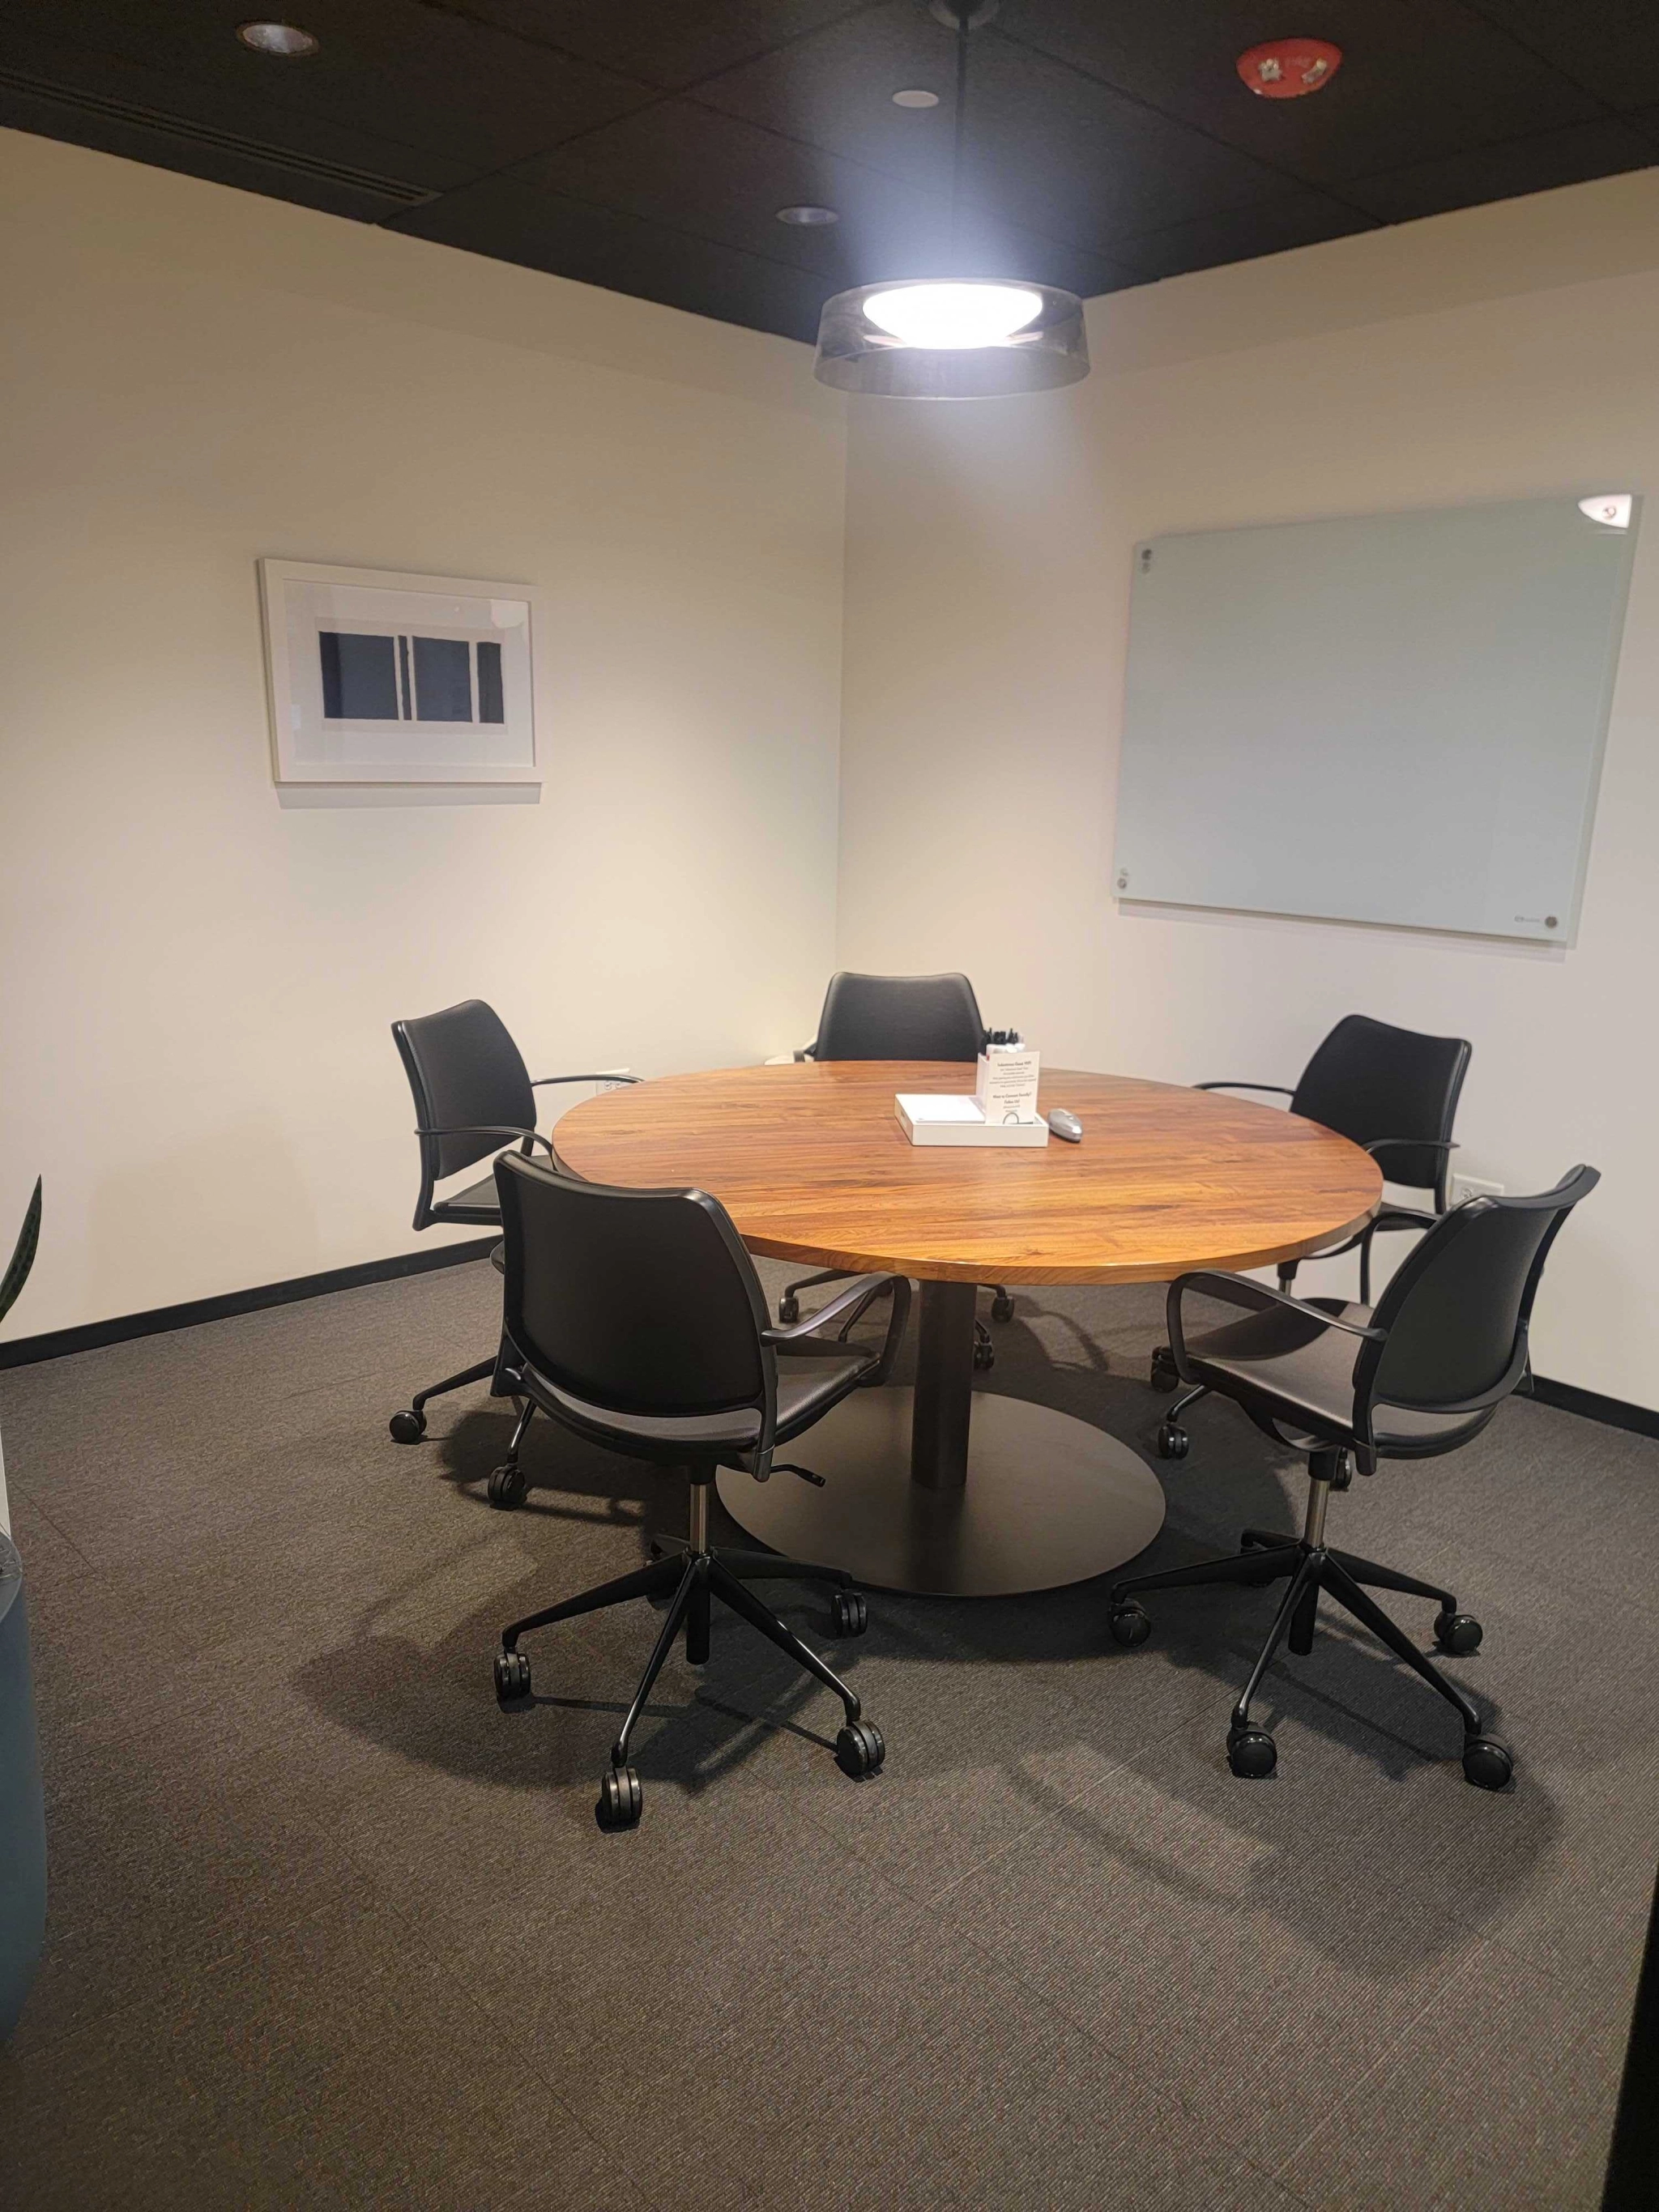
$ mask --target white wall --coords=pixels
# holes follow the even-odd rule
[[[1132,544],[1151,532],[1564,490],[1659,489],[1659,277],[1653,267],[1569,284],[1583,270],[1659,264],[1659,182],[1652,173],[1163,284],[1091,305],[1091,340],[1103,370],[1066,394],[933,409],[865,400],[854,408],[849,459],[840,957],[866,969],[967,968],[990,1020],[1020,1023],[1054,1061],[1185,1080],[1241,1075],[1289,1082],[1333,1020],[1351,1009],[1474,1042],[1461,1121],[1462,1165],[1518,1189],[1540,1188],[1583,1158],[1607,1177],[1557,1249],[1536,1320],[1540,1371],[1647,1406],[1659,1406],[1659,1177],[1651,1139],[1659,1066],[1654,977],[1659,938],[1659,512],[1638,553],[1578,945],[1566,955],[1363,927],[1118,909],[1109,877]],[[1011,909],[1002,854],[1017,854],[1031,896]],[[1388,303],[1389,319],[1364,321],[1366,298]]]
[[[833,957],[844,434],[839,404],[813,384],[806,349],[69,147],[0,132],[0,289],[9,360],[0,417],[0,1242],[7,1248],[37,1171],[46,1187],[41,1257],[6,1334],[31,1334],[386,1255],[410,1246],[416,1147],[389,1021],[476,994],[496,1004],[539,1073],[622,1064],[646,1073],[761,1058],[806,1034]],[[546,785],[538,805],[284,810],[270,780],[254,562],[260,554],[528,581],[547,595],[538,684]]]

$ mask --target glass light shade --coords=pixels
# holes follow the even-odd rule
[[[1052,288],[988,279],[978,283],[957,279],[867,285],[839,294],[827,301],[822,313],[815,373],[820,380],[842,390],[897,397],[963,398],[1010,395],[1067,386],[1088,374],[1089,361],[1081,303],[1074,295]]]

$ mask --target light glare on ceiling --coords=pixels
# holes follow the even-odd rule
[[[797,227],[823,227],[835,224],[840,220],[837,211],[824,206],[811,204],[800,204],[784,207],[776,211],[776,219],[784,224]]]
[[[1041,295],[1024,287],[991,282],[933,282],[903,285],[878,292],[865,302],[865,314],[878,327],[907,345],[934,350],[954,350],[1001,343],[1030,324],[1043,307]]]
[[[891,96],[892,103],[906,109],[930,109],[939,105],[939,97],[936,93],[920,88],[898,89]]]
[[[318,52],[319,42],[314,35],[297,26],[274,21],[252,21],[240,25],[237,34],[241,42],[253,51],[272,57],[285,58],[309,58]]]

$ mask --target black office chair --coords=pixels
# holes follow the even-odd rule
[[[1389,1204],[1350,1240],[1317,1255],[1322,1260],[1359,1248],[1360,1300],[1370,1304],[1372,1240],[1378,1232],[1428,1228],[1446,1212],[1451,1133],[1472,1051],[1468,1041],[1410,1031],[1357,1014],[1340,1020],[1314,1053],[1293,1092],[1282,1086],[1231,1081],[1205,1082],[1195,1089],[1263,1091],[1289,1097],[1289,1111],[1344,1135],[1376,1158],[1389,1182],[1431,1194],[1431,1211]],[[1189,1391],[1170,1407],[1156,1437],[1160,1458],[1185,1458],[1189,1441],[1178,1417],[1206,1393],[1200,1389]],[[1155,1389],[1174,1390],[1179,1379],[1167,1344],[1152,1354],[1151,1380]],[[1279,1288],[1290,1290],[1299,1264],[1291,1260],[1279,1267]]]
[[[987,1036],[971,982],[961,973],[901,978],[841,971],[830,981],[815,1041],[793,1054],[797,1060],[867,1060],[975,1061]],[[779,1322],[790,1325],[799,1320],[799,1292],[844,1279],[842,1272],[830,1270],[814,1273],[787,1285],[778,1303]],[[981,1372],[994,1365],[994,1350],[988,1329],[975,1321],[974,1364]],[[1001,1322],[1012,1318],[1013,1301],[1005,1286],[993,1285],[992,1317]]]
[[[551,1150],[535,1129],[534,1088],[577,1082],[634,1082],[634,1077],[569,1075],[532,1081],[508,1030],[492,1007],[472,999],[426,1017],[392,1023],[392,1033],[414,1097],[422,1177],[413,1221],[417,1232],[438,1223],[498,1227],[501,1219],[493,1174],[442,1200],[434,1196],[435,1186],[498,1152],[504,1141],[515,1139],[526,1154],[537,1144]],[[426,1433],[425,1406],[430,1399],[492,1376],[497,1363],[493,1356],[418,1392],[389,1422],[390,1436],[399,1443],[417,1443]]]
[[[505,1322],[495,1393],[525,1401],[508,1461],[514,1467],[526,1430],[538,1409],[581,1436],[632,1457],[686,1468],[690,1483],[688,1539],[672,1555],[508,1626],[494,1667],[497,1694],[506,1702],[530,1693],[530,1664],[517,1645],[528,1631],[641,1597],[667,1599],[667,1613],[612,1749],[595,1811],[601,1827],[630,1827],[639,1820],[642,1791],[628,1757],[631,1735],[676,1636],[684,1626],[687,1662],[698,1666],[708,1658],[711,1599],[719,1598],[842,1698],[846,1717],[835,1743],[837,1763],[853,1777],[875,1772],[885,1755],[881,1733],[862,1717],[860,1698],[746,1587],[753,1579],[799,1578],[836,1585],[831,1621],[839,1634],[862,1633],[866,1607],[847,1571],[750,1550],[714,1551],[708,1540],[708,1496],[719,1467],[741,1468],[763,1482],[779,1474],[822,1480],[774,1455],[854,1389],[886,1380],[906,1322],[910,1286],[902,1277],[861,1276],[812,1319],[792,1329],[772,1328],[755,1268],[722,1206],[698,1190],[633,1190],[582,1182],[513,1152],[495,1167],[505,1236]],[[844,1340],[857,1318],[884,1293],[894,1301],[882,1350]],[[812,1334],[839,1321],[839,1340]]]
[[[1482,1732],[1480,1712],[1366,1593],[1369,1587],[1436,1600],[1435,1640],[1442,1652],[1462,1656],[1479,1647],[1482,1631],[1448,1590],[1325,1545],[1328,1498],[1387,1459],[1431,1457],[1456,1449],[1481,1431],[1526,1373],[1530,1312],[1551,1243],[1568,1214],[1599,1182],[1598,1170],[1579,1165],[1555,1189],[1534,1197],[1480,1197],[1438,1219],[1395,1274],[1376,1308],[1327,1299],[1302,1301],[1243,1278],[1198,1270],[1172,1282],[1167,1304],[1171,1346],[1181,1379],[1233,1399],[1268,1437],[1308,1456],[1310,1488],[1302,1536],[1247,1528],[1236,1556],[1122,1580],[1110,1590],[1110,1631],[1125,1647],[1145,1643],[1152,1626],[1137,1594],[1195,1584],[1291,1582],[1231,1721],[1227,1754],[1235,1775],[1265,1778],[1277,1764],[1273,1735],[1250,1721],[1249,1706],[1282,1640],[1298,1656],[1310,1651],[1322,1590],[1364,1625],[1455,1709],[1464,1726],[1463,1771],[1472,1784],[1499,1790],[1512,1772],[1510,1752]],[[1183,1329],[1182,1301],[1193,1291],[1248,1309],[1249,1315],[1188,1344]]]

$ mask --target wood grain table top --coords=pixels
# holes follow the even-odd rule
[[[747,1245],[761,1254],[855,1272],[892,1271],[922,1279],[1042,1284],[1164,1281],[1191,1267],[1243,1268],[1305,1255],[1358,1230],[1378,1206],[1382,1181],[1373,1159],[1346,1139],[1279,1109],[1213,1093],[1121,1076],[1044,1070],[1040,1109],[1066,1106],[1083,1121],[1084,1142],[1024,1149],[913,1146],[895,1118],[895,1092],[972,1092],[974,1067],[939,1062],[844,1061],[744,1067],[672,1076],[605,1093],[561,1117],[553,1139],[563,1164],[587,1180],[638,1188],[698,1187],[721,1200]]]

